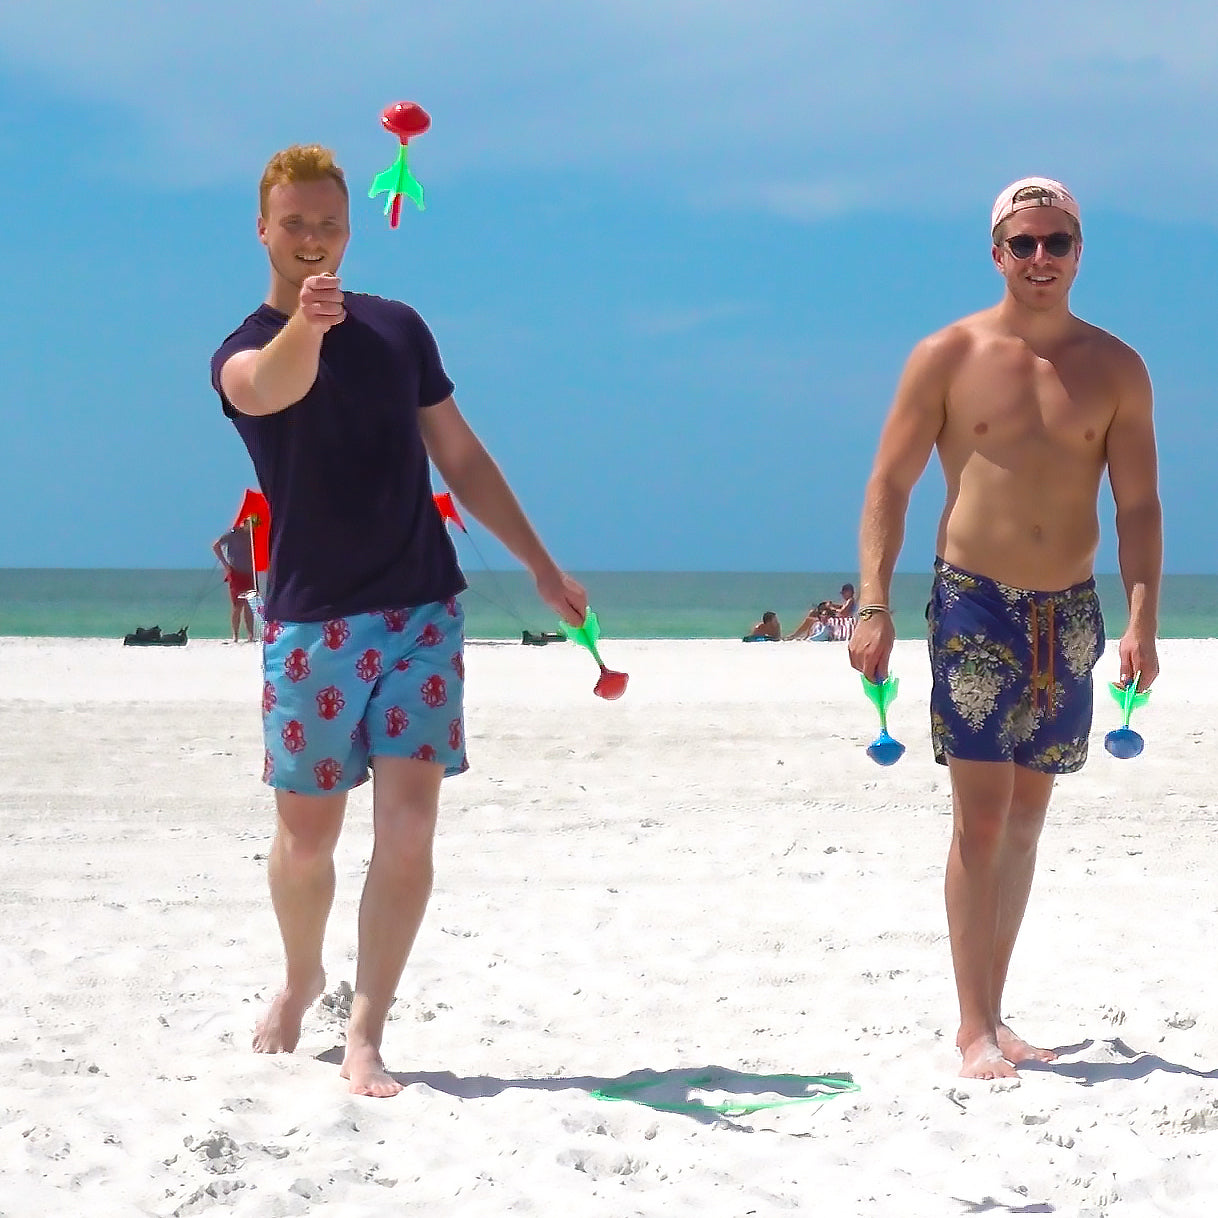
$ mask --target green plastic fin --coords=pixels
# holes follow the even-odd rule
[[[560,628],[569,641],[575,642],[589,650],[598,663],[601,663],[596,644],[600,637],[599,621],[594,611],[589,607],[582,625],[576,627],[560,621]]]
[[[400,151],[398,158],[387,168],[376,175],[369,191],[369,198],[374,198],[383,191],[389,191],[389,197],[385,206],[386,214],[390,210],[394,194],[397,193],[397,184],[399,173],[399,166],[402,159]]]
[[[860,674],[864,691],[869,699],[875,706],[878,711],[882,730],[887,731],[886,709],[895,699],[897,695],[899,684],[898,678],[890,674],[882,683],[871,682],[865,675]]]
[[[871,682],[865,675],[859,675],[866,694],[882,715],[897,696],[899,685],[899,679],[891,674],[882,683]]]
[[[401,173],[397,188],[399,192],[412,200],[420,211],[425,210],[424,199],[424,188],[414,177],[408,167],[408,158],[406,146],[402,144],[399,159]]]
[[[1126,687],[1113,682],[1109,686],[1111,694],[1122,710],[1124,718],[1124,725],[1127,729],[1133,710],[1143,705],[1148,701],[1151,691],[1137,692],[1140,675],[1139,671]]]

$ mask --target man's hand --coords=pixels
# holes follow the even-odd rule
[[[888,676],[888,663],[895,641],[895,630],[890,613],[878,612],[868,618],[859,620],[848,645],[851,666],[873,683],[880,683]]]
[[[306,278],[301,285],[299,311],[304,320],[323,333],[344,320],[346,316],[340,278],[329,272]]]
[[[1154,634],[1147,634],[1130,628],[1119,642],[1120,684],[1126,686],[1139,674],[1138,691],[1144,691],[1150,687],[1159,673],[1159,665],[1156,640]]]
[[[556,567],[535,576],[539,597],[566,623],[573,626],[581,626],[585,620],[588,604],[587,593],[581,584]]]

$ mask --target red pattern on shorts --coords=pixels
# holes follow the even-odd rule
[[[447,688],[444,679],[437,674],[432,674],[420,687],[420,695],[425,704],[432,708],[436,708],[443,705],[447,702]]]
[[[320,717],[325,720],[334,720],[346,705],[346,700],[342,692],[338,687],[331,685],[318,692],[316,696],[317,709]]]
[[[345,619],[334,619],[324,623],[322,631],[322,639],[324,646],[331,650],[338,651],[350,637],[350,627]]]
[[[290,653],[285,662],[284,668],[285,674],[291,681],[298,682],[307,678],[311,671],[307,652],[301,648],[296,648]]]
[[[411,616],[410,611],[404,609],[383,611],[382,616],[389,631],[393,633],[400,633],[404,631],[410,620]]]
[[[382,673],[382,653],[375,649],[367,649],[356,662],[355,669],[356,675],[366,682],[371,682],[377,679]]]
[[[409,717],[404,709],[398,706],[393,706],[386,710],[385,714],[386,732],[391,738],[396,738],[404,733],[409,728]]]
[[[319,788],[326,791],[333,790],[342,775],[342,766],[335,758],[326,758],[314,765],[313,770]]]

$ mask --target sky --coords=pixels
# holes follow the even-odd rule
[[[917,339],[999,299],[1001,282],[989,259],[989,206],[1003,184],[1033,172],[1064,179],[1083,206],[1085,249],[1073,309],[1138,348],[1154,380],[1169,573],[1218,572],[1208,517],[1216,459],[1218,154],[1211,117],[1218,112],[1218,7],[1211,1],[912,5],[906,0],[619,0],[411,3],[407,0],[176,0],[45,0],[0,6],[0,139],[5,295],[0,341],[0,567],[209,567],[212,541],[236,511],[253,469],[209,384],[209,356],[267,291],[266,255],[254,236],[258,179],[270,154],[293,141],[331,146],[352,187],[352,234],[343,287],[409,300],[432,326],[461,405],[559,562],[571,570],[854,570],[862,491],[900,369]],[[366,188],[398,148],[378,122],[383,107],[401,99],[425,106],[433,126],[409,151],[428,204],[392,230]],[[933,460],[912,498],[900,571],[928,570],[943,490]],[[1111,500],[1103,499],[1099,571],[1118,569]],[[514,561],[475,525],[478,561],[498,570]]]

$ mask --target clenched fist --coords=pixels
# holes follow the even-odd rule
[[[340,279],[334,274],[328,272],[306,278],[301,285],[300,296],[300,312],[304,319],[323,333],[344,320],[346,316]]]

